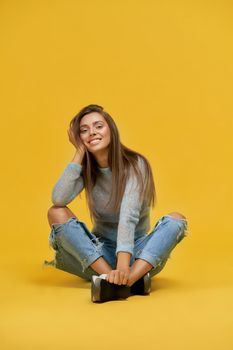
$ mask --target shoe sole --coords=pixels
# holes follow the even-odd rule
[[[92,276],[91,293],[91,299],[93,302],[100,301],[100,286],[101,278],[93,278],[96,276]]]
[[[151,278],[149,273],[147,273],[144,278],[144,294],[146,295],[150,294],[151,290]]]

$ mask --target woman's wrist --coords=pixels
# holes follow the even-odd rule
[[[83,158],[83,154],[82,156],[78,150],[77,149],[74,157],[71,162],[80,164],[81,166],[82,164]]]
[[[128,268],[130,265],[130,260],[131,254],[127,252],[118,252],[117,255],[117,268]]]

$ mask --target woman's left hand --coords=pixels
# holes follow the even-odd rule
[[[120,285],[123,284],[123,285],[127,284],[130,273],[130,267],[125,267],[123,268],[117,268],[116,270],[112,270],[107,274],[106,279],[108,282]]]

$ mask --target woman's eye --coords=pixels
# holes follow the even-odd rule
[[[88,131],[86,130],[88,129],[83,129],[79,131],[82,133]],[[98,125],[97,128],[102,128],[104,126],[102,125]]]

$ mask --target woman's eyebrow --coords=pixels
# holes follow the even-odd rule
[[[95,125],[97,123],[101,122],[103,121],[96,121],[91,124]],[[84,126],[89,126],[86,124],[82,124],[80,127],[80,128]]]

